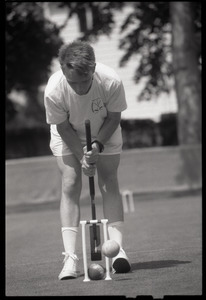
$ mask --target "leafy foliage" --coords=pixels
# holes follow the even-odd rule
[[[13,89],[22,90],[28,90],[32,88],[36,88],[47,80],[50,69],[50,65],[52,60],[57,54],[58,49],[62,43],[62,39],[59,36],[59,30],[56,25],[45,19],[41,2],[6,2],[6,66],[7,94]]]
[[[124,2],[59,2],[59,7],[67,7],[68,11],[68,18],[69,18],[76,14],[78,16],[80,23],[80,31],[82,31],[83,35],[81,39],[89,41],[96,40],[98,39],[99,35],[104,34],[109,35],[114,27],[115,24],[114,19],[114,10],[121,10],[125,4]],[[89,12],[91,14],[91,18],[92,22],[91,26],[88,25],[86,14]]]
[[[125,53],[120,62],[121,67],[134,55],[138,55],[140,59],[134,77],[135,82],[137,83],[143,78],[147,78],[147,83],[140,97],[140,98],[149,99],[151,95],[169,91],[169,82],[168,78],[172,75],[171,64],[171,53],[170,49],[171,45],[171,27],[169,21],[169,7],[167,2],[136,2],[134,5],[134,10],[131,14],[130,13],[121,27],[121,32],[124,32],[130,25],[138,22],[137,26],[124,37],[120,42],[120,48],[125,50]]]
[[[169,2],[60,2],[60,6],[67,6],[69,10],[68,18],[76,13],[85,26],[81,28],[83,35],[81,39],[92,41],[97,39],[99,35],[103,34],[110,35],[114,26],[114,13],[118,10],[123,9],[126,5],[130,5],[134,10],[127,15],[121,27],[121,35],[127,31],[124,37],[120,39],[119,48],[124,50],[125,52],[120,61],[120,66],[124,66],[130,59],[136,60],[137,67],[134,76],[134,80],[137,84],[142,80],[146,83],[139,99],[149,100],[153,95],[157,95],[163,92],[169,92],[172,86],[172,80],[173,74],[172,65],[171,34],[171,28]],[[191,2],[194,14],[194,19],[197,35],[197,40],[193,43],[197,43],[197,47],[200,48],[201,34],[201,2]],[[86,25],[85,15],[88,10],[92,13],[92,28],[88,29]],[[201,50],[198,55],[201,56]]]

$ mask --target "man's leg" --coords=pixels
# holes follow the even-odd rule
[[[76,239],[77,237],[80,215],[79,201],[81,190],[82,185],[81,172],[81,167],[74,155],[69,155],[61,157],[57,157],[57,163],[61,173],[62,183],[62,190],[60,208],[60,215],[62,227],[62,236],[65,252],[62,254],[65,254],[64,267],[62,271],[59,276],[59,280],[72,278],[77,277],[76,268],[76,262],[77,258],[75,254]]]
[[[120,160],[120,155],[118,154],[116,155],[100,155],[97,164],[98,180],[99,186],[103,199],[103,205],[104,217],[109,220],[108,228],[109,238],[113,239],[119,243],[120,247],[120,252],[113,260],[113,268],[115,272],[119,272],[124,273],[130,271],[130,265],[127,256],[122,248],[123,232],[123,223],[124,219],[123,208],[122,202],[120,194],[117,173]]]
[[[62,188],[60,208],[60,214],[62,227],[75,227],[79,226],[80,215],[79,202],[81,192],[82,184],[81,166],[77,159],[76,159],[74,155],[66,155],[68,156],[57,157],[57,163],[61,173],[62,183]]]
[[[118,178],[117,177],[117,172],[120,160],[120,155],[119,154],[115,155],[100,155],[97,163],[98,181],[99,186],[103,199],[103,205],[104,217],[108,219],[110,223],[124,220],[122,203],[119,190]]]

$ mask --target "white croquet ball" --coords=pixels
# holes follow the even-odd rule
[[[115,257],[119,252],[120,248],[119,244],[114,240],[107,240],[107,241],[103,243],[102,247],[102,251],[105,256],[111,258]]]

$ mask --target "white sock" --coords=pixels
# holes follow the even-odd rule
[[[76,241],[78,231],[78,227],[62,227],[62,235],[64,247],[66,253],[71,253],[71,254],[75,253]]]
[[[123,223],[122,221],[118,221],[118,222],[109,223],[108,225],[108,229],[109,239],[114,240],[119,244],[122,249],[122,235],[123,227]]]

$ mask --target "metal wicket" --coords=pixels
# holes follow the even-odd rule
[[[133,192],[129,190],[123,190],[125,191],[121,192],[122,197],[123,209],[125,213],[128,213],[130,210],[130,212],[134,212],[135,209],[134,206]],[[129,209],[128,206],[128,202],[129,204]]]
[[[80,223],[82,227],[82,244],[83,258],[84,272],[84,276],[85,276],[83,281],[86,282],[90,281],[90,279],[88,275],[87,255],[86,246],[86,225],[99,223],[103,225],[103,230],[104,242],[108,241],[107,240],[107,224],[108,220],[106,219],[102,219],[100,220],[80,221]],[[109,258],[105,256],[106,275],[105,276],[104,280],[109,280],[113,279],[110,277],[110,271]]]

